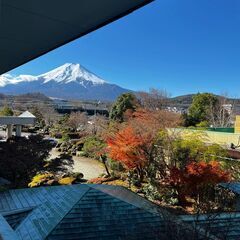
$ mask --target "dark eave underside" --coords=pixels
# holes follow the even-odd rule
[[[31,0],[0,0],[0,51],[1,55],[0,60],[0,74],[4,73],[42,55],[67,43],[85,35],[103,26],[120,18],[145,5],[154,0],[100,0],[50,0],[33,1]]]

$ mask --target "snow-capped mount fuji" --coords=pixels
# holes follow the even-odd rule
[[[26,93],[39,92],[51,97],[70,99],[98,100],[115,100],[117,96],[125,92],[131,91],[123,88],[122,88],[117,85],[109,83],[102,79],[79,64],[67,63],[46,73],[36,76],[29,75],[25,75],[13,76],[9,74],[4,74],[0,76],[0,93],[13,94],[13,95]]]
[[[44,74],[38,76],[39,78],[43,78],[44,79],[44,83],[46,83],[50,81],[54,81],[60,83],[69,84],[67,83],[75,82],[80,84],[84,86],[88,83],[92,83],[94,85],[103,84],[107,82],[105,81],[94,74],[79,64],[75,64],[67,63],[51,71]]]

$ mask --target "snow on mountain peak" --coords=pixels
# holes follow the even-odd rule
[[[34,93],[38,92],[58,99],[71,99],[92,100],[96,100],[111,101],[116,99],[120,94],[125,93],[131,91],[121,87],[117,85],[106,82],[102,79],[79,64],[67,63],[46,73],[38,75],[33,76],[29,75],[21,75],[15,76],[11,73],[0,75],[0,92],[4,94],[9,94],[13,95],[17,94]]]
[[[43,81],[43,83],[47,83],[51,81],[57,82],[58,83],[65,84],[73,82],[75,82],[84,86],[86,82],[90,82],[95,85],[99,84],[103,84],[107,82],[105,81],[82,66],[79,64],[67,63],[63,65],[46,73],[37,76],[27,75],[20,75],[16,77],[11,75],[12,74],[6,74],[0,75],[0,87],[3,87],[10,84],[17,84],[23,82],[29,82],[39,80]]]
[[[21,82],[29,82],[37,80],[37,77],[30,75],[20,75],[16,77],[15,77],[10,74],[2,74],[4,75],[0,75],[0,87],[3,87],[9,84],[17,84]]]
[[[13,77],[9,74],[2,74],[4,75],[0,75],[0,87],[3,87],[9,83],[10,83]]]
[[[67,63],[59,67],[44,74],[37,76],[44,79],[44,83],[46,83],[53,80],[54,81],[60,83],[65,83],[76,82],[83,85],[83,81],[89,81],[93,83],[94,84],[101,84],[106,83],[105,81],[94,74],[79,64]]]

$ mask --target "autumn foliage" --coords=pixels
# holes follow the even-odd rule
[[[131,170],[135,170],[140,178],[143,179],[143,174],[147,172],[146,166],[150,166],[150,163],[154,161],[154,157],[156,145],[155,143],[160,131],[164,129],[168,126],[175,126],[179,118],[175,114],[171,113],[161,110],[157,111],[152,111],[143,109],[139,109],[134,112],[127,112],[127,116],[125,115],[126,122],[121,124],[118,130],[107,137],[107,141],[109,157],[113,159],[122,163],[127,169]]]
[[[125,119],[127,119],[127,123],[135,128],[139,126],[140,127],[142,127],[142,132],[144,129],[145,133],[146,131],[151,132],[156,135],[159,130],[162,129],[176,127],[181,122],[180,117],[178,114],[163,110],[161,110],[155,111],[140,108],[133,112],[129,111],[128,110],[125,114]]]
[[[95,178],[88,180],[88,183],[95,184],[101,184],[108,181],[110,179],[102,177],[97,177],[99,178]]]
[[[200,194],[204,192],[204,188],[215,185],[221,182],[226,182],[230,181],[230,174],[226,171],[221,168],[220,164],[216,161],[212,161],[208,163],[203,161],[199,162],[192,162],[187,165],[184,169],[181,169],[174,167],[170,170],[169,182],[178,192],[180,199],[181,200],[185,199],[187,195],[193,197]]]
[[[222,148],[214,146],[206,146],[202,140],[197,138],[191,138],[189,141],[185,139],[184,140],[173,134],[168,134],[167,129],[176,127],[180,122],[179,115],[174,113],[163,110],[142,109],[138,109],[126,111],[123,118],[124,122],[114,124],[105,139],[107,144],[107,153],[108,157],[121,163],[128,171],[128,180],[132,178],[134,182],[143,186],[146,180],[149,184],[157,189],[161,196],[163,189],[170,189],[174,192],[171,197],[177,199],[180,206],[187,206],[193,202],[197,203],[214,199],[214,190],[216,185],[221,182],[228,182],[230,179],[230,175],[227,171],[223,170],[219,161],[213,161],[209,156],[215,156],[223,154]],[[163,195],[158,199],[166,199],[167,197]]]
[[[109,138],[108,138],[107,142],[109,149],[109,157],[124,164],[128,169],[132,169],[138,167],[143,167],[144,164],[146,160],[142,147],[145,142],[143,138],[139,135],[137,135],[131,127],[125,127],[114,135],[113,137]]]

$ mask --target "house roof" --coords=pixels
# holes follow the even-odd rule
[[[229,190],[230,190],[235,193],[239,195],[240,195],[240,182],[231,182],[227,183],[222,183],[218,185],[220,186]]]
[[[114,0],[67,0],[45,0],[37,1],[23,0],[19,1],[13,0],[1,0],[0,3],[0,51],[1,55],[0,62],[0,74],[1,74],[42,55],[73,40],[91,32],[101,27],[126,15],[154,0]]]
[[[53,240],[63,240],[72,239],[91,240],[95,239],[99,240],[123,240],[159,239],[163,240],[168,239],[201,240],[205,239],[220,240],[224,235],[224,239],[237,240],[240,235],[240,213],[228,213],[197,215],[190,215],[174,216],[164,209],[150,202],[136,194],[122,187],[118,186],[91,184],[75,184],[77,185],[56,186],[10,190],[0,193],[0,240],[40,240],[44,239]]]
[[[0,235],[4,239],[8,240],[59,239],[140,239],[156,239],[156,234],[163,234],[165,230],[163,215],[166,210],[160,209],[155,205],[122,187],[116,186],[78,184],[80,185],[58,186],[34,188],[11,190],[0,193]]]
[[[207,236],[211,235],[216,237],[215,239],[237,240],[239,240],[240,232],[240,213],[238,212],[232,212],[226,213],[228,212],[224,213],[203,214],[193,215],[182,215],[181,218],[186,223],[194,225],[194,226],[205,230],[205,235],[208,240]]]
[[[26,118],[34,118],[35,119],[36,118],[33,114],[28,111],[26,111],[24,112],[17,117]]]
[[[21,114],[22,115],[16,116],[4,116],[0,117],[0,124],[5,125],[10,124],[14,124],[18,125],[18,124],[22,125],[29,124],[34,124],[36,119],[36,117],[31,113],[28,111],[26,111]]]

